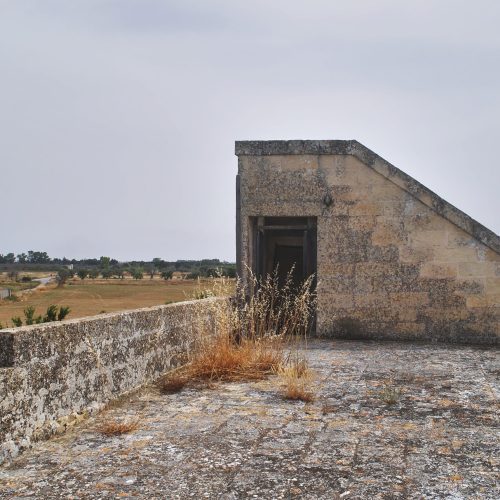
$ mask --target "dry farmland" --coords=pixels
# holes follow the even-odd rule
[[[142,280],[122,279],[97,280],[86,279],[82,281],[77,278],[69,281],[62,289],[53,284],[39,287],[32,291],[20,294],[18,302],[0,300],[0,322],[5,327],[12,327],[11,319],[14,315],[23,318],[23,311],[27,306],[34,305],[37,314],[43,314],[49,305],[54,304],[68,306],[72,309],[67,319],[90,316],[105,312],[109,312],[146,307],[191,299],[198,290],[210,289],[214,284],[209,279],[199,282],[195,280],[164,280],[156,278],[152,280],[146,277]]]

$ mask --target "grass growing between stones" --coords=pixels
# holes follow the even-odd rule
[[[166,377],[161,380],[159,386],[161,390],[164,394],[173,394],[179,392],[187,385],[188,381],[184,374],[180,374],[173,372]]]
[[[386,405],[390,406],[396,404],[400,399],[402,392],[399,388],[393,386],[392,382],[384,383],[384,387],[380,390],[379,397]]]
[[[102,434],[109,436],[116,436],[132,432],[138,429],[139,425],[139,419],[135,419],[133,420],[123,421],[113,420],[109,420],[104,422],[98,427],[98,431]]]
[[[312,387],[312,373],[305,358],[298,356],[294,353],[290,360],[285,364],[279,367],[277,374],[278,374],[282,387],[281,392],[284,399],[295,401],[311,402],[315,399]]]
[[[315,295],[312,289],[312,276],[296,289],[292,286],[291,272],[284,285],[279,285],[276,272],[263,280],[259,280],[250,274],[247,286],[239,285],[234,300],[223,302],[213,302],[213,324],[199,326],[199,341],[185,366],[165,376],[160,382],[160,389],[165,393],[177,392],[187,385],[209,384],[214,382],[249,381],[261,380],[271,375],[276,374],[292,383],[294,373],[297,381],[297,394],[301,393],[305,394],[306,371],[307,362],[298,353],[298,347],[303,345],[308,333],[315,303]],[[216,285],[218,289],[202,296],[225,295],[224,282],[220,279]]]
[[[238,343],[229,338],[219,335],[201,351],[194,355],[189,363],[180,369],[166,375],[160,382],[160,389],[165,394],[170,394],[178,392],[187,386],[208,386],[212,383],[219,382],[254,381],[261,380],[272,374],[276,373],[284,361],[283,344],[277,339],[258,342],[244,340]]]

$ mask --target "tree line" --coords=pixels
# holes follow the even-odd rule
[[[0,270],[13,272],[18,271],[27,271],[52,270],[57,271],[63,268],[72,267],[71,271],[84,279],[88,277],[95,278],[100,275],[105,279],[113,277],[121,278],[128,272],[133,278],[141,279],[145,273],[152,278],[156,275],[161,275],[165,280],[172,277],[173,272],[179,272],[188,273],[187,278],[208,277],[221,275],[231,277],[236,277],[236,267],[235,263],[213,259],[165,261],[157,256],[149,261],[137,260],[122,262],[108,256],[103,256],[99,258],[69,259],[65,257],[61,258],[51,258],[46,252],[29,250],[29,252],[17,254],[11,253],[0,254]]]

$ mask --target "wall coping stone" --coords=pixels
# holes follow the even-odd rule
[[[269,141],[235,141],[235,155],[240,156],[302,155],[352,155],[366,165],[410,194],[440,215],[460,228],[500,255],[500,236],[460,210],[409,175],[402,171],[362,144],[355,140],[271,140]]]
[[[34,358],[40,359],[40,353],[36,353],[31,350],[27,351],[19,348],[22,344],[23,340],[28,339],[33,342],[33,335],[37,336],[39,341],[45,342],[44,334],[50,334],[56,331],[73,327],[75,332],[99,320],[114,320],[118,321],[131,316],[137,313],[145,313],[170,309],[199,304],[202,302],[198,299],[183,301],[164,305],[160,305],[134,309],[129,309],[78,318],[74,318],[61,321],[57,321],[10,328],[0,330],[0,369],[24,365],[30,362]],[[212,297],[213,298],[203,299],[206,303],[227,299],[225,298]],[[47,353],[42,357],[51,357]]]

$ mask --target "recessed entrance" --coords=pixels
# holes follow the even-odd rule
[[[253,270],[256,275],[263,277],[272,273],[277,269],[279,286],[284,285],[287,275],[291,272],[292,281],[295,286],[299,286],[305,279],[316,272],[316,217],[253,217],[252,221],[253,225]]]

